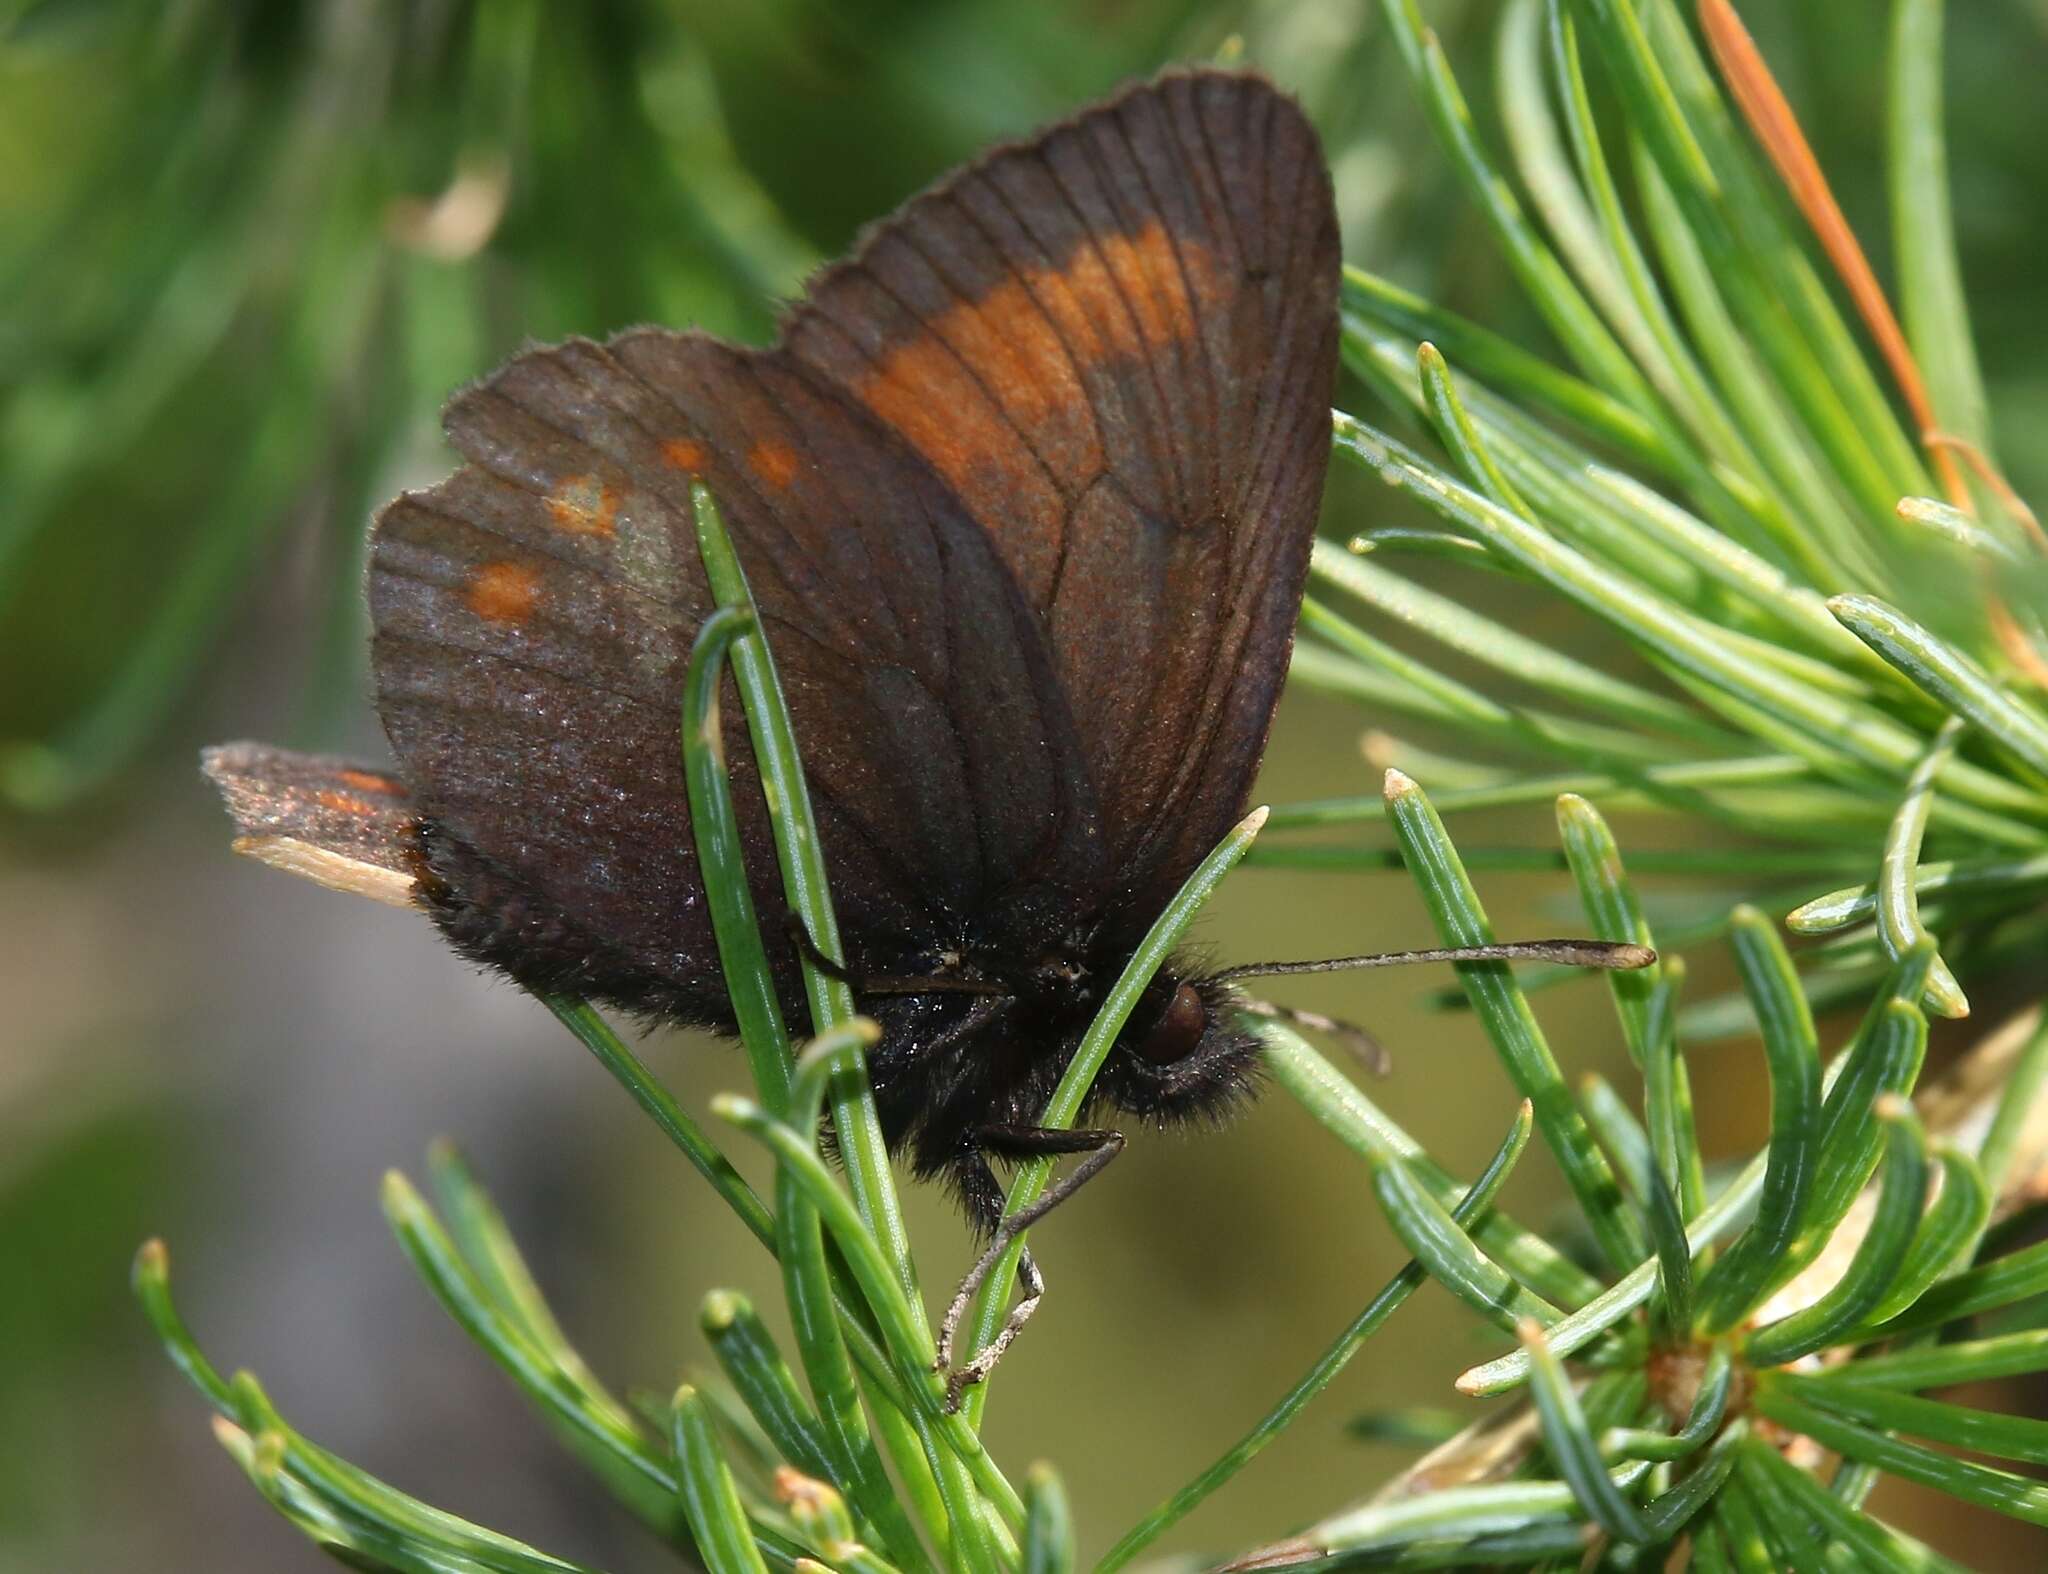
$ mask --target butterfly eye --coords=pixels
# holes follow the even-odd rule
[[[1206,1007],[1199,994],[1189,983],[1181,982],[1176,988],[1153,1027],[1135,1046],[1140,1058],[1156,1065],[1167,1065],[1181,1060],[1194,1051],[1205,1033],[1208,1023]]]

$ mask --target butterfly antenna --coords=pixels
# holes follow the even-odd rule
[[[1257,963],[1228,968],[1211,976],[1215,982],[1228,982],[1247,977],[1309,974],[1443,962],[1535,961],[1607,970],[1632,970],[1650,966],[1658,960],[1655,949],[1638,943],[1577,939],[1547,939],[1460,947],[1440,947],[1312,960]]]
[[[1308,974],[1437,962],[1535,961],[1611,970],[1630,970],[1645,967],[1658,960],[1654,949],[1636,943],[1573,939],[1554,939],[1463,947],[1431,948],[1314,960],[1245,964],[1210,975],[1214,982],[1231,982],[1248,977]],[[1257,998],[1245,998],[1240,1007],[1253,1015],[1284,1021],[1331,1038],[1358,1059],[1376,1076],[1390,1073],[1393,1058],[1375,1034],[1355,1023]]]

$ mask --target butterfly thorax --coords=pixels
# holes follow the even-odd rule
[[[1118,955],[1106,966],[1065,948],[1053,948],[1023,966],[968,950],[939,959],[933,982],[1004,988],[1002,995],[935,990],[927,995],[857,997],[858,1006],[883,1026],[883,1037],[869,1057],[879,1113],[891,1149],[906,1153],[918,1175],[952,1179],[978,1223],[988,1227],[1001,1213],[1001,1197],[983,1154],[990,1132],[1040,1125],[1058,1084],[1129,957]],[[1252,1089],[1258,1044],[1237,1025],[1234,993],[1171,964],[1149,985],[1107,1054],[1083,1116],[1105,1105],[1160,1125],[1222,1117]]]

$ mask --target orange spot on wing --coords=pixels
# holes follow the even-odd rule
[[[362,797],[329,789],[320,789],[315,793],[316,801],[324,807],[334,812],[354,817],[371,817],[378,813],[377,807]]]
[[[798,458],[793,448],[786,444],[763,440],[753,445],[747,456],[747,465],[756,476],[770,487],[778,491],[787,489],[794,479],[798,468]]]
[[[403,789],[393,778],[354,768],[341,768],[336,774],[338,780],[344,784],[364,792],[390,796],[400,795]]]
[[[545,500],[547,509],[556,526],[572,534],[608,537],[614,535],[619,498],[617,491],[594,476],[583,474],[565,478]]]
[[[501,561],[483,564],[473,575],[467,591],[467,603],[477,616],[489,622],[512,624],[524,622],[532,613],[540,598],[541,577],[537,569],[511,562]]]
[[[689,438],[666,439],[661,445],[661,453],[665,462],[675,468],[694,476],[701,475],[708,463],[708,455],[701,444]]]

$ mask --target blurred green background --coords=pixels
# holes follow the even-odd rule
[[[286,1569],[326,1567],[247,1487],[150,1341],[124,1290],[128,1256],[147,1234],[167,1236],[187,1313],[223,1365],[250,1364],[311,1435],[415,1494],[565,1554],[620,1570],[662,1568],[666,1556],[581,1478],[411,1279],[374,1206],[377,1176],[452,1133],[496,1190],[570,1330],[609,1378],[665,1392],[700,1354],[695,1308],[714,1285],[779,1302],[771,1265],[598,1070],[530,1001],[452,961],[421,924],[239,863],[193,762],[199,744],[244,735],[377,756],[356,577],[368,509],[447,466],[432,419],[442,397],[528,339],[689,321],[757,341],[810,267],[947,165],[1172,59],[1209,57],[1229,41],[1304,99],[1326,136],[1351,258],[1540,344],[1441,165],[1368,0],[755,0],[751,3],[0,2],[0,987],[8,1004],[0,1071],[0,1569]],[[1039,1240],[1053,1296],[999,1382],[987,1430],[1005,1464],[1057,1460],[1093,1551],[1242,1431],[1400,1260],[1355,1168],[1299,1111],[1272,1099],[1228,1132],[1143,1141]],[[1951,147],[1961,248],[2005,455],[2023,493],[2047,493],[2048,317],[2041,304],[2048,231],[2048,3],[1978,0],[1950,8]],[[1378,1407],[1458,1405],[1448,1379],[1495,1343],[1429,1288],[1373,1342],[1322,1406],[1167,1545],[1221,1551],[1270,1537],[1369,1488],[1409,1453],[1347,1438],[1346,1421]],[[1883,266],[1880,75],[1886,6],[1867,0],[1748,8],[1855,224]],[[1444,1159],[1468,1166],[1492,1148],[1513,1105],[1469,1022],[1425,1010],[1427,980],[1369,975],[1302,982],[1289,1000],[1371,1021],[1397,1055],[1383,1101]],[[1226,957],[1311,955],[1418,941],[1425,920],[1399,880],[1250,871],[1214,904],[1203,937]],[[1284,704],[1260,794],[1272,799],[1361,790],[1361,713],[1301,696]],[[1761,1068],[1734,1042],[1700,1080],[1709,1139],[1728,1148],[1762,1135]],[[1600,990],[1576,985],[1544,997],[1545,1020],[1568,1068],[1610,1068],[1621,1056]],[[1435,0],[1426,9],[1487,116],[1492,6]],[[648,1052],[692,1107],[744,1077],[729,1051],[674,1037]],[[951,1280],[969,1246],[941,1197],[911,1196],[927,1279]],[[1486,882],[1502,929],[1545,927],[1560,882],[1525,876]],[[1966,1555],[1982,1568],[2043,1566],[2040,1539],[1985,1518]],[[1954,1549],[1958,1508],[1893,1501],[1887,1512]],[[1329,527],[1355,529],[1386,496],[1338,483]],[[1539,1219],[1559,1188],[1531,1163],[1513,1200]],[[1542,607],[1519,616],[1569,642],[1570,614]],[[1543,814],[1485,837],[1546,836]]]

